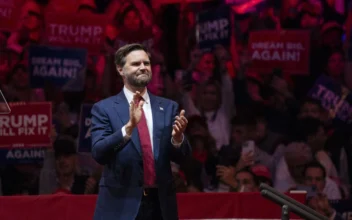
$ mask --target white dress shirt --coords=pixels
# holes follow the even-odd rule
[[[153,152],[153,119],[150,101],[150,98],[148,92],[145,92],[142,97],[144,101],[143,108],[144,113],[146,120],[150,138],[152,149]],[[133,92],[132,92],[125,87],[124,86],[123,91],[127,99],[128,103],[131,103],[133,100]],[[126,137],[126,133],[125,126],[123,126],[122,131],[123,138],[124,137]]]
[[[152,110],[151,106],[150,99],[148,92],[145,92],[142,97],[144,101],[143,108],[146,120],[150,138],[152,149],[153,152],[153,145],[154,147],[153,140],[153,121]],[[132,92],[125,87],[124,86],[123,91],[127,99],[128,103],[131,103],[133,100],[133,92]],[[175,143],[172,138],[171,141],[172,145],[173,143],[173,146],[178,147],[183,143],[184,137],[183,135],[182,142],[180,143]],[[124,138],[131,138],[126,135],[125,125],[122,128],[122,134]]]

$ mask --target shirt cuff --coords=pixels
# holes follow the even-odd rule
[[[126,142],[128,140],[132,137],[128,135],[127,136],[126,130],[124,125],[121,130],[122,134],[123,137]]]
[[[180,147],[182,144],[184,140],[184,134],[182,134],[182,141],[180,143],[176,143],[173,138],[172,136],[171,141],[171,142],[174,147]]]

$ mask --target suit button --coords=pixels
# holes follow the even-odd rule
[[[143,182],[144,181],[140,180],[139,179],[138,184],[141,188],[143,186]]]

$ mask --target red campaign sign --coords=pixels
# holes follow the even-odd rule
[[[76,48],[84,48],[88,49],[89,53],[96,54],[100,52],[104,44],[105,38],[105,29],[109,21],[106,15],[84,15],[72,14],[52,13],[48,13],[45,18],[46,22],[46,40],[49,45]]]
[[[213,1],[211,0],[152,0],[152,5],[156,5],[154,6],[161,5],[172,4],[185,3],[202,2]]]
[[[23,0],[1,0],[0,3],[0,30],[10,31],[14,31],[15,30],[18,23],[18,18],[20,14],[21,10],[21,6],[23,2]]]
[[[51,138],[50,138],[52,123],[52,107],[50,102],[32,102],[28,103],[8,103],[11,110],[10,114],[0,114],[0,148],[10,148],[23,147],[27,148],[42,147],[51,147]]]
[[[122,28],[119,35],[117,38],[114,43],[114,49],[118,49],[123,46],[130,43],[138,43],[142,44],[149,49],[153,48],[154,41],[153,37],[154,35],[151,27],[148,28],[144,28],[139,30],[135,32],[123,29]]]
[[[249,42],[249,54],[252,61],[251,69],[260,73],[271,73],[276,68],[281,68],[283,72],[291,74],[300,74],[302,75],[309,74],[310,60],[309,62],[310,54],[310,33],[307,31],[294,31],[296,30],[289,31],[266,30],[262,31],[255,31],[250,33]]]

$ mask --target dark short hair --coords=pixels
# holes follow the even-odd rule
[[[301,105],[301,107],[306,104],[310,104],[318,106],[319,108],[319,109],[323,110],[321,109],[323,108],[320,101],[316,99],[310,97],[306,97],[306,98],[302,100]]]
[[[243,173],[249,173],[251,175],[256,186],[259,186],[260,184],[258,177],[251,169],[248,165],[247,167],[245,167],[239,170],[235,173],[235,176],[237,176],[237,174],[245,172]]]
[[[150,58],[150,55],[146,47],[141,44],[135,43],[131,44],[128,44],[121,47],[116,51],[115,56],[115,64],[119,66],[124,66],[126,61],[125,59],[128,54],[134,51],[141,50],[145,51],[148,55]]]
[[[61,137],[58,137],[53,144],[53,146],[55,158],[57,158],[64,155],[73,155],[77,154],[76,144],[75,144],[74,140],[65,136]]]
[[[318,119],[310,117],[302,119],[298,121],[297,120],[296,134],[298,139],[305,141],[307,141],[309,136],[311,136],[317,134],[317,133],[321,127],[324,128],[324,125],[322,121]]]
[[[308,169],[311,168],[317,168],[321,169],[321,170],[323,174],[323,178],[326,178],[326,172],[325,168],[320,162],[316,161],[313,161],[305,165],[305,167],[303,171],[303,176],[305,176]]]

